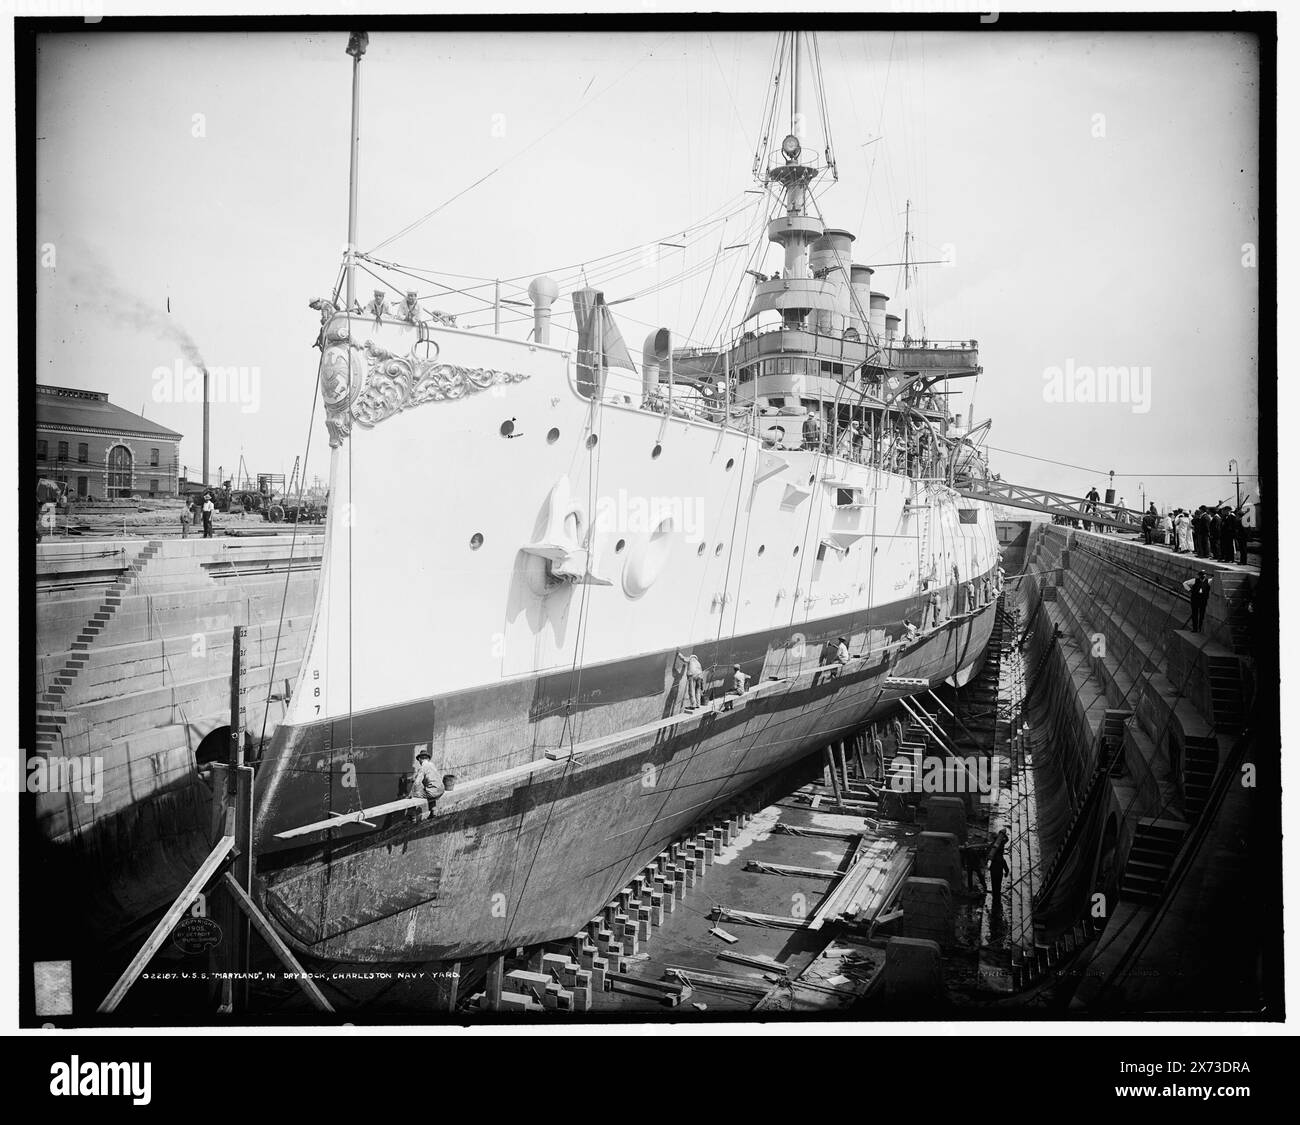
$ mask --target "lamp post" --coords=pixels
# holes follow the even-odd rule
[[[1228,461],[1228,466],[1229,470],[1235,472],[1236,506],[1234,510],[1239,513],[1241,504],[1239,466],[1238,462],[1235,458]]]
[[[1147,507],[1145,496],[1145,488],[1144,483],[1140,482],[1139,486],[1141,495],[1141,509],[1145,515]]]

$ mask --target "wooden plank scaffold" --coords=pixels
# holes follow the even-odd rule
[[[97,1009],[100,1014],[110,1014],[116,1010],[186,912],[214,881],[228,894],[230,933],[228,948],[230,973],[223,980],[222,1010],[232,1010],[234,1003],[233,979],[246,969],[245,960],[249,945],[246,931],[249,925],[257,930],[316,1009],[330,1013],[333,1008],[251,897],[254,860],[252,849],[253,768],[245,763],[243,751],[244,707],[244,675],[246,668],[246,626],[233,627],[230,760],[214,767],[214,809],[214,820],[220,831],[211,851],[154,928]],[[242,1001],[247,1004],[247,984],[241,990]]]

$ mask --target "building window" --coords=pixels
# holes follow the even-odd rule
[[[133,471],[133,459],[130,449],[123,445],[116,445],[109,450],[108,459],[107,492],[108,497],[125,497],[131,494]]]
[[[159,483],[159,479],[151,479],[150,481],[149,490],[151,495],[155,495],[158,491]]]
[[[84,499],[88,493],[88,476],[79,476],[76,478],[77,482],[76,494],[79,499]]]
[[[58,441],[57,455],[58,461],[65,461],[68,457],[69,445],[67,441]]]
[[[78,450],[77,461],[84,464],[88,462],[88,443],[78,443]]]
[[[47,460],[48,448],[48,444],[46,440],[37,440],[37,452],[36,456],[38,461],[43,462]]]
[[[149,465],[155,467],[159,465],[159,450],[156,448],[150,448],[150,458]]]

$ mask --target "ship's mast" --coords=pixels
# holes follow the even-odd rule
[[[807,193],[809,186],[823,171],[804,149],[802,138],[806,132],[806,118],[804,113],[801,56],[803,48],[803,34],[790,31],[788,38],[789,131],[780,145],[780,161],[767,166],[761,173],[762,182],[779,185],[787,214],[769,224],[769,238],[784,250],[784,268],[781,275],[785,282],[810,279],[808,248],[822,233],[821,221],[807,217]],[[784,314],[788,326],[800,323],[804,310],[789,307]]]
[[[802,110],[799,59],[801,40],[801,33],[795,30],[791,35],[791,108],[790,135],[798,137],[802,142],[804,120]]]
[[[782,146],[783,154],[790,163],[803,167],[800,157],[806,131],[806,119],[804,111],[800,61],[802,33],[795,31],[790,34],[790,115],[789,132]],[[805,214],[807,188],[814,174],[790,176],[782,181],[785,190],[787,214],[792,216]]]
[[[782,248],[784,267],[774,278],[759,277],[745,321],[763,311],[778,311],[786,328],[804,327],[811,312],[831,315],[834,302],[842,302],[835,283],[824,280],[830,269],[842,269],[846,292],[850,266],[844,232],[835,232],[843,245],[832,263],[814,277],[814,265],[809,256],[811,246],[827,233],[810,194],[813,184],[826,173],[835,171],[815,36],[793,31],[783,32],[773,61],[773,88],[754,161],[754,174],[783,209],[768,223],[767,238]],[[825,159],[813,148],[806,103],[811,87]],[[776,151],[769,150],[770,137],[789,128]]]
[[[348,40],[347,53],[353,57],[352,81],[350,158],[348,227],[345,272],[346,288],[346,308],[353,309],[355,302],[355,264],[357,229],[360,107],[360,70],[362,57],[368,45],[368,34],[364,32],[353,32]]]
[[[906,201],[905,220],[905,234],[903,252],[904,286],[905,291],[904,302],[904,342],[908,340],[910,335],[909,328],[909,313],[908,300],[906,294],[910,287],[910,272],[909,257],[910,235],[910,198]]]

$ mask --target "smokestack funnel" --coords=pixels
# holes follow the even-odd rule
[[[869,321],[871,282],[874,271],[872,267],[854,263],[851,267],[851,282],[852,296],[850,306],[848,324],[857,330],[861,338],[865,339]]]
[[[559,291],[557,283],[546,275],[535,278],[530,284],[528,292],[534,307],[534,341],[545,345],[550,343],[550,332],[551,306],[558,296]]]
[[[886,325],[885,320],[887,303],[889,299],[887,295],[875,291],[869,293],[869,325],[873,334],[879,342],[884,342]]]
[[[814,275],[821,273],[834,288],[835,308],[818,310],[816,316],[816,326],[820,331],[830,334],[839,334],[844,330],[850,314],[849,275],[854,234],[834,227],[827,230],[811,247],[809,263]]]

